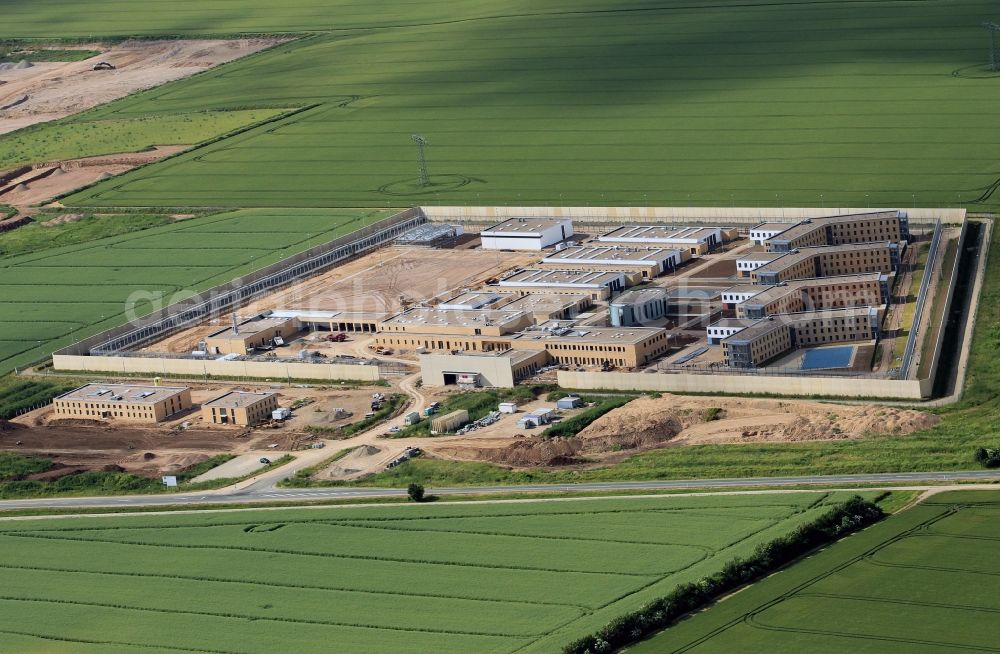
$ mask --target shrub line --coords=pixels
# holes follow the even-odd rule
[[[563,646],[563,654],[600,654],[612,652],[637,642],[658,631],[670,626],[683,616],[705,607],[737,588],[761,578],[823,545],[827,544],[876,522],[886,515],[879,506],[856,495],[810,523],[800,526],[789,534],[759,545],[747,559],[736,558],[724,565],[721,570],[696,582],[679,585],[667,595],[650,602],[638,610],[616,618],[596,632]]]

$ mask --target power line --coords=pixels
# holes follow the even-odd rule
[[[418,154],[418,164],[419,170],[418,185],[422,187],[430,186],[430,182],[425,157],[425,147],[428,141],[421,135],[415,134],[410,137],[417,146]]]
[[[1000,24],[989,22],[985,22],[981,25],[988,31],[990,38],[990,69],[995,72],[1000,70],[1000,56],[998,56],[997,35],[998,31],[1000,31]]]

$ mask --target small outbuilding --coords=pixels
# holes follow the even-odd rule
[[[569,395],[565,397],[557,400],[556,405],[558,409],[573,409],[581,407],[584,405],[584,401],[579,396],[573,395]]]
[[[515,402],[501,402],[498,407],[499,412],[503,414],[514,414],[517,412],[518,406]]]
[[[226,424],[244,426],[252,426],[266,421],[271,418],[278,408],[277,394],[268,392],[231,391],[221,396],[202,404],[201,410],[203,419],[214,424]]]

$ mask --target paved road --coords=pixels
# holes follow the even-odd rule
[[[929,482],[952,482],[961,481],[1000,482],[1000,470],[980,470],[976,471],[779,477],[623,482],[605,482],[538,485],[463,487],[453,488],[429,488],[427,493],[441,496],[477,493],[588,491],[682,490],[701,489],[773,487],[820,485],[882,484],[900,486],[909,486]],[[0,510],[41,508],[120,507],[215,504],[247,504],[281,501],[289,502],[331,499],[393,497],[406,496],[406,489],[376,488],[266,489],[257,490],[251,488],[234,491],[226,490],[196,494],[77,498],[52,498],[0,501]]]

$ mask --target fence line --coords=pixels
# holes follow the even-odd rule
[[[934,264],[941,239],[942,229],[942,224],[939,219],[935,225],[929,248],[927,261],[916,300],[913,321],[909,333],[901,364],[895,376],[900,379],[908,378],[910,368],[915,351],[921,320],[933,270]]]
[[[188,302],[180,302],[164,309],[159,318],[144,319],[145,324],[130,330],[124,327],[112,329],[56,353],[83,354],[80,349],[92,355],[116,355],[129,348],[145,343],[201,321],[231,307],[239,305],[256,296],[269,292],[348,259],[376,248],[427,220],[419,211],[410,210],[371,226],[294,256],[232,282],[209,289]]]

